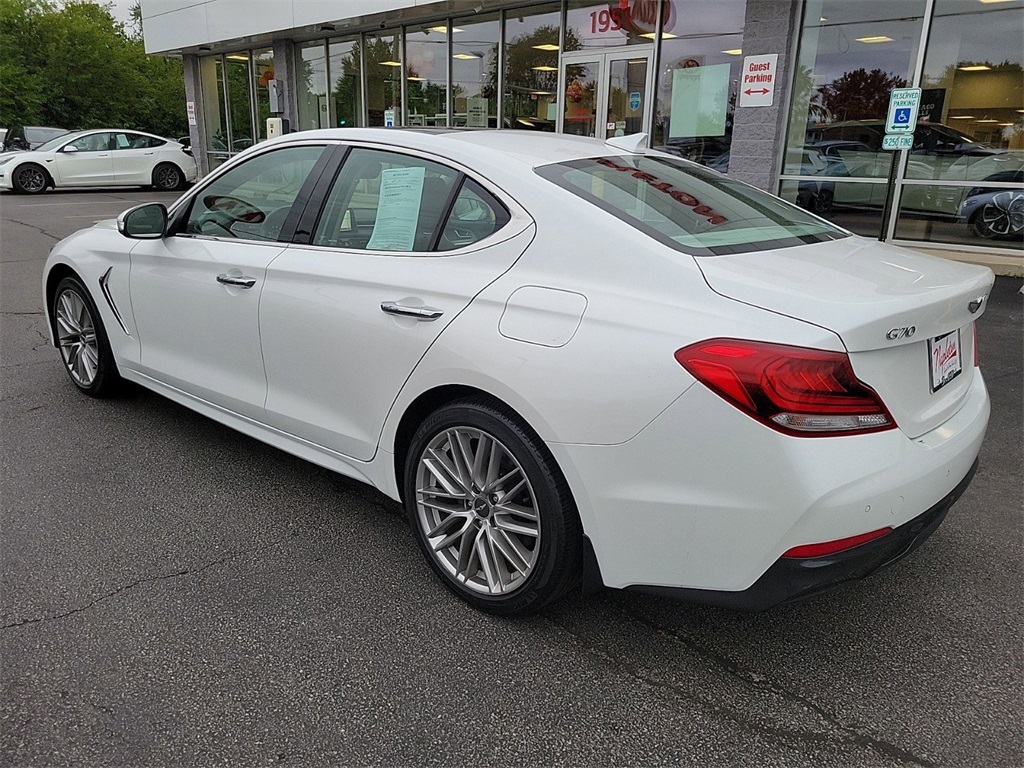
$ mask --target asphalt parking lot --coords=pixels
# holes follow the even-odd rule
[[[174,195],[124,190],[0,197],[0,614],[0,765],[104,765],[661,765],[1024,766],[1024,532],[1022,468],[1024,437],[1024,325],[1020,279],[1000,278],[979,328],[982,364],[994,405],[977,479],[929,542],[906,560],[850,588],[763,614],[743,614],[632,594],[573,596],[528,620],[501,620],[475,613],[447,593],[423,561],[397,504],[365,487],[269,448],[139,388],[116,400],[94,401],[77,394],[46,339],[40,292],[43,261],[57,239],[141,201],[174,199]]]

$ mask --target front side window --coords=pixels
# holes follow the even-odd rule
[[[258,155],[231,169],[196,194],[192,201],[183,229],[185,234],[227,238],[274,241],[279,238],[283,224],[302,186],[324,149],[321,145],[286,148]]]
[[[83,136],[69,143],[68,146],[73,147],[81,152],[96,152],[109,151],[111,134],[107,133],[96,133]]]
[[[542,177],[570,191],[656,239],[680,251],[697,256],[726,255],[846,238],[846,233],[773,196],[705,169],[673,158],[643,156],[588,158],[539,167],[536,172]]]
[[[334,183],[313,236],[313,245],[377,251],[428,251],[432,249],[441,218],[460,174],[453,169],[424,159],[384,151],[353,149],[347,158]]]

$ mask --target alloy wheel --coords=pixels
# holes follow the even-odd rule
[[[35,193],[43,191],[46,185],[46,177],[42,170],[32,166],[19,170],[18,176],[19,186],[26,192],[31,193]]]
[[[998,237],[1024,233],[1024,194],[1015,193],[1007,191],[994,195],[991,202],[985,205],[978,215],[977,226],[980,234],[989,237]]]
[[[82,387],[87,388],[93,384],[99,371],[99,347],[94,320],[84,300],[74,290],[66,290],[58,296],[56,308],[56,321],[58,341],[63,360],[73,380]]]
[[[180,183],[180,175],[176,168],[166,166],[162,166],[156,170],[156,186],[164,190],[172,190],[177,188]]]
[[[428,443],[419,460],[416,475],[416,519],[437,562],[455,581],[474,592],[491,595],[508,595],[521,587],[533,571],[540,549],[541,523],[533,488],[520,463],[508,448],[491,434],[476,428],[461,426],[442,430]]]

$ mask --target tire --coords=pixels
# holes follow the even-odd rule
[[[450,403],[431,414],[416,431],[406,457],[404,484],[406,509],[419,546],[433,569],[450,590],[476,609],[499,616],[524,615],[540,609],[578,583],[581,573],[581,523],[567,483],[543,443],[525,425],[489,397]]]
[[[831,210],[834,200],[834,195],[832,191],[827,189],[822,189],[813,200],[812,208],[814,213],[819,214],[823,214]]]
[[[1024,193],[1004,191],[994,195],[991,201],[980,207],[971,218],[971,224],[976,234],[986,239],[1007,240],[1018,238],[1024,235]]]
[[[153,173],[153,188],[160,191],[176,191],[182,187],[184,180],[184,175],[180,168],[172,163],[161,163],[154,168]]]
[[[105,330],[96,307],[87,291],[78,279],[68,276],[58,284],[52,304],[51,318],[65,370],[76,387],[86,395],[99,398],[115,394],[121,382]]]
[[[14,170],[12,178],[12,184],[15,191],[22,194],[43,194],[50,184],[50,180],[45,170],[40,166],[34,163],[25,163]]]

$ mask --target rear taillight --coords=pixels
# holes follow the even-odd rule
[[[870,532],[832,541],[798,546],[790,549],[783,554],[783,558],[812,558],[830,555],[845,551],[879,538],[889,533],[893,530],[890,526]]]
[[[760,342],[731,339],[711,339],[682,348],[675,353],[676,360],[699,381],[740,409],[778,431],[797,436],[826,436],[879,431],[895,428],[895,422],[875,392],[858,380],[845,353]]]
[[[974,367],[980,367],[980,354],[978,341],[977,322],[972,323],[973,339],[973,355]]]
[[[182,151],[187,155],[191,157],[193,156],[192,150],[190,148],[186,147],[181,147]]]

